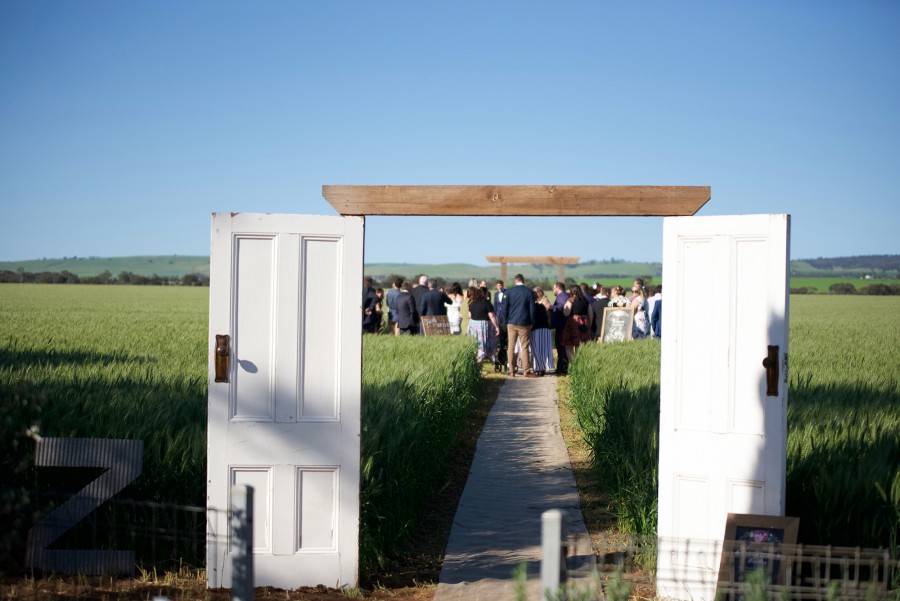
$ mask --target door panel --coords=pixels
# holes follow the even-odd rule
[[[785,364],[787,353],[788,249],[789,217],[784,215],[665,218],[663,278],[665,284],[662,341],[660,435],[658,594],[675,599],[713,599],[726,518],[729,512],[783,515],[786,450],[786,373],[775,397],[766,396],[765,369],[761,366],[769,345],[778,345]]]
[[[254,488],[254,568],[256,585],[290,589],[308,585],[353,586],[357,584],[361,345],[360,327],[363,235],[363,218],[249,214],[213,214],[212,225],[210,312],[210,341],[218,334],[231,335],[229,383],[214,382],[214,356],[210,355],[208,451],[208,586],[231,587],[227,516],[232,485],[249,484]]]

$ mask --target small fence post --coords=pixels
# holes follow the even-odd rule
[[[253,601],[254,593],[253,552],[253,487],[248,485],[236,485],[231,490],[232,504],[230,516],[232,538],[230,547],[232,567],[232,601]]]
[[[560,584],[566,581],[566,577],[563,544],[565,534],[563,530],[563,520],[566,513],[557,509],[552,509],[544,512],[541,517],[542,547],[541,576],[541,599],[556,598],[560,591]]]

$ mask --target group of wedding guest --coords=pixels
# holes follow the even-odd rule
[[[446,291],[442,288],[436,288],[426,275],[421,275],[416,285],[399,277],[392,283],[392,287],[384,297],[388,310],[388,330],[395,335],[405,334],[409,335],[422,334],[420,326],[422,316],[447,316],[451,334],[460,334],[462,318],[461,309],[464,298],[460,284],[455,283]],[[367,276],[364,281],[363,304],[364,313],[363,324],[363,332],[377,332],[380,328],[367,329],[367,316],[371,313],[367,308],[368,290],[372,280]],[[379,327],[381,322],[379,307]]]
[[[661,338],[662,301],[662,285],[646,288],[642,278],[636,278],[632,284],[630,296],[626,296],[623,286],[615,286],[611,288],[602,287],[598,283],[594,288],[600,291],[595,297],[595,312],[598,316],[598,320],[602,318],[602,310],[597,314],[597,307],[620,307],[631,308],[634,314],[632,324],[632,339],[638,339],[652,337]],[[595,327],[595,336],[599,337],[601,332],[599,327]]]
[[[386,299],[389,331],[395,334],[420,334],[421,316],[446,315],[451,335],[462,335],[463,300],[467,300],[469,322],[466,333],[477,341],[477,362],[492,362],[498,371],[504,369],[513,376],[519,371],[529,377],[554,371],[553,349],[557,351],[556,375],[565,375],[578,347],[601,337],[605,307],[623,307],[632,309],[632,338],[661,337],[662,285],[646,289],[642,278],[635,278],[628,296],[622,286],[607,287],[597,283],[590,287],[584,283],[566,288],[561,281],[553,285],[555,300],[551,303],[540,287],[524,288],[524,277],[516,274],[513,298],[499,279],[492,298],[485,281],[470,281],[464,297],[461,285],[455,282],[447,290],[435,288],[427,276],[421,276],[416,285],[401,279],[396,280],[386,295],[373,287],[372,277],[365,277],[363,295],[363,332],[378,332],[382,323],[381,299]],[[509,331],[515,334],[512,353],[507,349]],[[511,297],[514,317],[510,320]]]

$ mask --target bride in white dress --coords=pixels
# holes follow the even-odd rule
[[[461,308],[464,297],[463,296],[460,283],[453,283],[447,294],[450,298],[452,302],[444,305],[447,309],[447,317],[451,334],[456,335],[461,334],[461,327],[462,317]]]

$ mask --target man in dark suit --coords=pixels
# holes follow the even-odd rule
[[[596,340],[600,335],[602,330],[602,322],[604,310],[609,304],[609,288],[603,285],[599,286],[596,294],[591,301],[591,304],[594,316],[593,329],[593,336]]]
[[[382,320],[382,314],[380,304],[380,300],[377,296],[373,287],[374,283],[373,278],[365,275],[364,280],[362,305],[363,311],[362,328],[364,333],[377,333]]]
[[[507,297],[506,289],[502,280],[497,280],[495,284],[496,291],[493,296],[494,313],[498,321],[500,331],[497,338],[497,349],[495,361],[495,372],[500,372],[503,368],[504,363],[508,362],[508,357],[510,353],[508,347],[508,334],[506,324],[503,315],[503,309],[506,303]]]
[[[428,277],[425,275],[421,275],[418,280],[418,285],[414,285],[411,290],[411,294],[413,295],[417,317],[422,315],[424,310],[423,303],[423,297],[430,289]],[[418,333],[423,334],[421,330]]]
[[[418,329],[419,318],[414,297],[411,293],[411,284],[408,282],[403,282],[396,300],[398,329],[401,334],[418,334]]]
[[[524,277],[517,273],[514,279],[515,285],[507,291],[502,310],[502,323],[506,323],[508,335],[508,377],[514,377],[516,364],[514,351],[517,339],[520,343],[524,369],[524,376],[530,378],[539,377],[532,370],[530,350],[531,329],[535,319],[535,295],[533,291],[524,285]]]
[[[426,292],[422,295],[421,306],[421,316],[432,316],[447,315],[447,309],[445,304],[452,304],[452,299],[441,289],[434,288]]]
[[[555,345],[557,352],[557,364],[556,375],[567,375],[568,361],[565,346],[563,343],[563,334],[567,319],[564,313],[564,307],[569,296],[562,282],[558,282],[554,284],[553,290],[556,296],[553,304],[550,308],[550,325],[555,331]]]
[[[412,286],[411,292],[415,300],[417,310],[421,311],[422,296],[430,290],[429,282],[427,275],[421,275],[418,280],[418,284]]]

